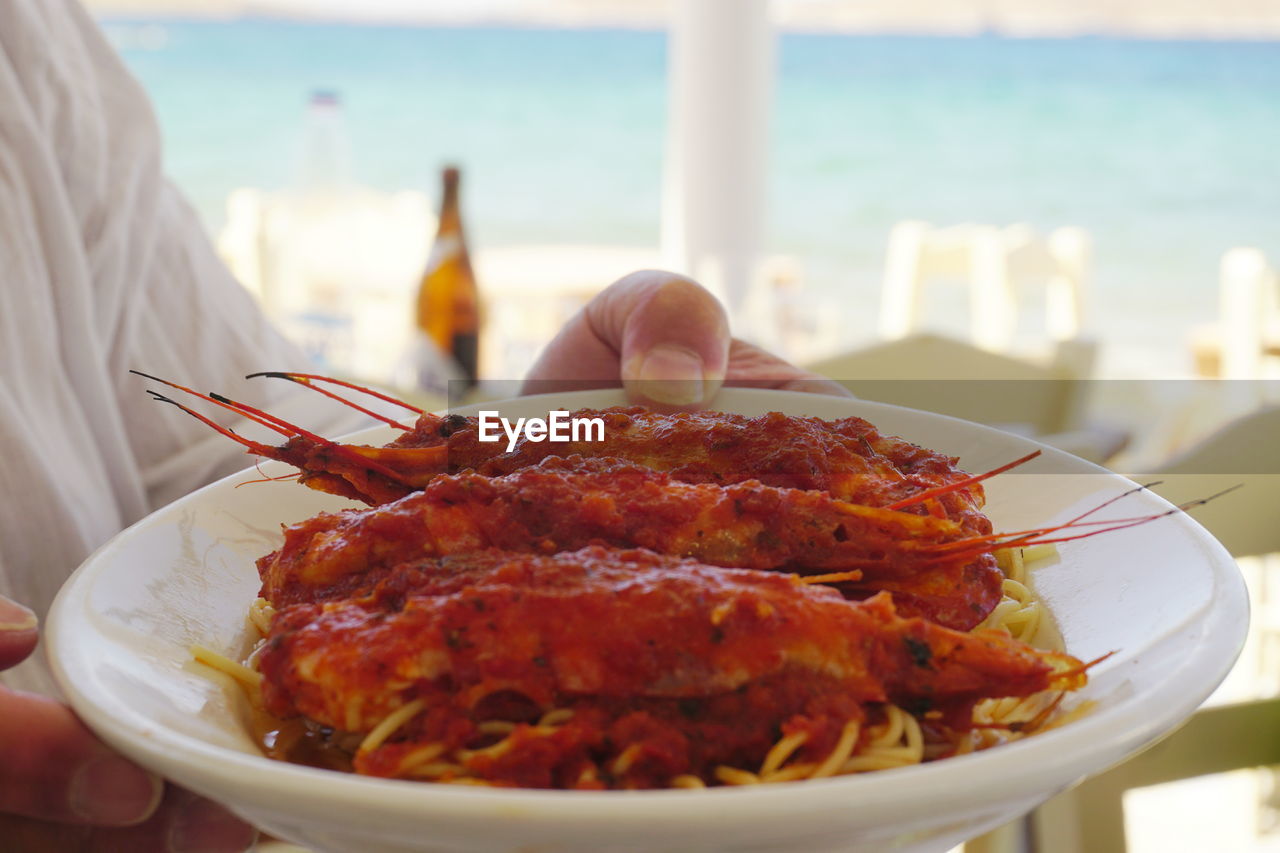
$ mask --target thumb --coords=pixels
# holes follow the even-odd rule
[[[728,320],[723,306],[706,290],[691,280],[671,273],[644,270],[617,282],[619,299],[612,304],[607,299],[600,308],[612,313],[611,321],[622,323],[618,332],[621,379],[629,395],[634,399],[670,406],[699,406],[715,396],[726,376],[731,338]]]
[[[0,670],[6,669],[15,665],[27,657],[35,647],[38,637],[38,620],[31,610],[0,595]]]
[[[617,385],[620,378],[632,400],[672,408],[694,408],[710,400],[724,381],[729,361],[730,334],[728,320],[723,307],[709,292],[688,278],[667,272],[647,270],[624,276],[596,296],[568,323],[542,353],[525,380],[523,393],[546,393]]]

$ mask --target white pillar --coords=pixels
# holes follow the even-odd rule
[[[707,285],[725,301],[737,328],[756,333],[751,320],[741,316],[749,291],[756,283],[765,220],[769,114],[771,109],[774,50],[768,0],[676,0],[668,45],[669,102],[662,226],[662,248],[667,264]]]

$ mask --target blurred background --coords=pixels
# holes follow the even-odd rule
[[[562,322],[610,281],[638,267],[663,266],[696,276],[725,299],[740,333],[875,398],[940,410],[1030,433],[1125,472],[1170,471],[1232,483],[1249,478],[1250,498],[1225,509],[1215,533],[1280,529],[1280,282],[1280,0],[1224,0],[1211,4],[1149,0],[884,0],[474,0],[90,0],[88,5],[154,101],[169,174],[193,202],[229,267],[323,369],[414,392],[433,391],[414,343],[415,308],[438,228],[442,166],[461,168],[460,208],[480,306],[479,379],[517,379]],[[1128,789],[1120,843],[1132,850],[1280,850],[1280,797],[1270,770],[1186,767],[1193,780]],[[1276,603],[1265,591],[1280,543],[1257,535],[1236,547],[1255,597],[1254,639],[1215,704],[1266,703],[1277,692]],[[455,375],[448,351],[428,355],[433,375]],[[999,843],[1027,847],[1035,834],[1025,827]]]

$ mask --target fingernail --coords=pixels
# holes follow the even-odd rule
[[[693,351],[683,347],[668,345],[659,345],[639,358],[632,375],[634,380],[630,383],[634,390],[653,401],[670,405],[688,405],[703,402],[706,396],[706,387],[703,360]]]
[[[38,624],[37,618],[33,611],[21,605],[0,596],[0,632],[11,633],[17,633],[35,630]]]
[[[197,798],[193,800],[184,807],[171,824],[168,847],[171,853],[240,853],[252,847],[257,840],[257,831],[221,806],[211,801]]]
[[[162,792],[162,783],[158,778],[125,759],[114,755],[103,755],[84,764],[75,774],[70,787],[70,807],[78,816],[92,823],[111,825],[129,825],[147,818],[158,805]]]

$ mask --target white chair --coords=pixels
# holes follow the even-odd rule
[[[1217,324],[1197,330],[1192,340],[1199,370],[1204,375],[1232,379],[1256,379],[1264,376],[1270,360],[1280,357],[1280,276],[1260,249],[1239,246],[1226,252],[1221,259],[1219,281],[1219,318]]]
[[[969,224],[940,228],[925,222],[907,221],[895,225],[889,236],[880,315],[880,335],[888,340],[903,337],[921,328],[925,285],[941,279],[962,280],[969,288],[971,341],[978,346],[997,352],[1007,351],[1015,335],[1022,289],[1037,284],[1045,286],[1045,332],[1053,341],[1068,341],[1080,335],[1083,324],[1085,293],[1091,254],[1091,239],[1086,231],[1073,227],[1058,228],[1044,236],[1025,223],[1003,227]]]

